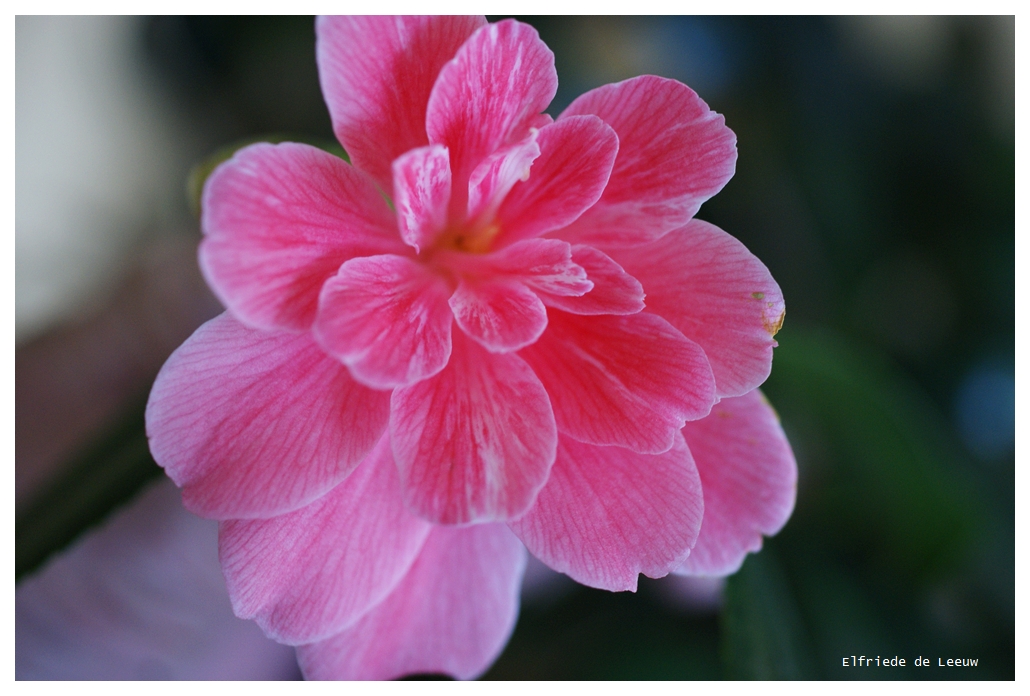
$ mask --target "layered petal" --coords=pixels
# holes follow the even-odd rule
[[[369,173],[386,192],[391,191],[391,162],[406,151],[429,144],[426,132],[426,110],[432,88],[441,69],[475,31],[487,23],[483,17],[415,16],[333,16],[316,19],[316,54],[322,91],[329,109],[335,134],[356,166]]]
[[[547,326],[546,309],[538,296],[522,283],[514,280],[499,279],[487,281],[462,280],[449,301],[455,321],[466,334],[492,353],[504,353],[517,350],[537,340]]]
[[[468,254],[453,252],[442,252],[437,256],[439,262],[455,273],[464,277],[477,280],[501,278],[520,281],[538,293],[559,296],[579,296],[590,291],[594,286],[583,267],[573,261],[573,247],[565,241],[550,239],[528,239],[510,245],[488,254]]]
[[[736,159],[736,137],[725,125],[723,117],[713,111],[689,88],[678,81],[651,76],[642,76],[595,89],[576,99],[559,117],[559,122],[571,116],[593,114],[604,120],[618,135],[620,147],[610,179],[599,202],[560,234],[564,239],[605,246],[626,246],[653,240],[689,221],[703,202],[719,191],[734,174]]]
[[[617,445],[637,452],[656,454],[670,450],[684,421],[700,418],[708,413],[714,400],[714,379],[703,350],[660,317],[643,312],[626,316],[583,317],[549,309],[548,329],[539,340],[519,353],[533,369],[550,396],[559,430],[582,442],[599,445]]]
[[[590,291],[582,295],[573,296],[541,293],[541,298],[546,305],[571,313],[583,315],[613,314],[620,315],[636,313],[644,309],[644,289],[640,282],[604,253],[588,245],[576,245],[572,250],[572,259],[576,265],[584,269],[593,287]]]
[[[287,644],[307,643],[333,635],[352,624],[391,592],[411,567],[432,526],[408,512],[401,496],[400,485],[388,438],[385,434],[374,450],[350,476],[331,491],[306,507],[281,516],[260,520],[230,520],[220,525],[219,554],[235,613],[242,618],[255,619],[267,635]]]
[[[538,236],[546,232],[567,226],[597,202],[605,189],[619,150],[619,140],[612,128],[595,116],[573,116],[547,126],[539,131],[538,140],[541,156],[535,161],[527,179],[514,185],[498,211],[497,218],[501,231],[496,240],[499,245]]]
[[[704,492],[704,519],[695,549],[677,572],[690,575],[730,575],[739,569],[747,553],[758,551],[762,545],[762,534],[770,536],[778,532],[790,516],[795,502],[797,475],[796,461],[775,412],[758,389],[745,395],[721,400],[706,418],[685,424],[683,433],[696,461]]]
[[[183,492],[185,507],[200,515],[220,519],[266,517],[296,509],[328,491],[347,476],[380,439],[387,422],[389,393],[373,391],[353,381],[346,368],[326,356],[307,334],[267,333],[247,328],[226,313],[202,325],[167,361],[155,381],[146,410],[146,424],[151,454]]]
[[[529,366],[515,354],[491,354],[455,331],[452,357],[445,370],[430,379],[393,391],[390,424],[393,448],[408,505],[419,515],[444,525],[511,519],[525,513],[544,484],[554,460],[557,437],[553,415],[547,394]]]
[[[200,246],[199,259],[204,276],[217,297],[241,321],[254,328],[304,330],[314,321],[321,286],[348,258],[403,251],[392,214],[370,179],[337,157],[311,146],[294,143],[274,145],[261,143],[242,149],[213,172],[204,187],[201,224],[205,236]]]
[[[664,317],[685,335],[704,349],[716,378],[717,395],[721,397],[742,395],[760,385],[770,374],[775,335],[782,323],[785,311],[782,293],[766,266],[733,237],[708,222],[695,220],[649,245],[612,252],[625,269],[643,280],[648,310]]]
[[[429,246],[444,229],[447,222],[447,209],[451,194],[451,174],[448,149],[438,144],[408,151],[393,162],[394,200],[401,238],[418,252]]]
[[[374,388],[387,389],[412,383],[437,373],[446,365],[451,353],[451,312],[447,304],[451,289],[447,282],[424,265],[405,257],[382,255],[351,260],[340,267],[338,274],[326,282],[322,290],[314,333],[322,347],[347,365],[357,381]]]
[[[701,481],[683,437],[677,437],[671,450],[659,455],[640,454],[618,447],[604,447],[580,443],[564,435],[559,438],[558,452],[551,476],[527,515],[509,525],[535,556],[554,569],[563,572],[582,584],[613,591],[636,590],[638,573],[660,578],[681,564],[696,542],[705,509],[702,499]]]
[[[327,640],[298,648],[298,660],[306,678],[353,680],[393,679],[412,674],[445,674],[461,679],[472,679],[482,674],[499,654],[513,630],[518,611],[518,596],[526,560],[525,549],[504,525],[479,525],[463,528],[434,527],[413,567],[397,588],[379,605],[352,627]]]
[[[532,130],[529,136],[516,144],[504,147],[484,159],[471,173],[469,183],[468,213],[467,218],[473,226],[484,226],[490,224],[502,202],[516,184],[529,178],[531,166],[540,155],[540,147],[537,141],[537,132]],[[487,244],[492,243],[494,236],[492,230],[480,236]]]
[[[523,140],[532,128],[548,122],[541,114],[553,98],[557,88],[557,76],[554,65],[554,55],[540,39],[534,28],[511,19],[479,28],[462,46],[452,60],[441,69],[429,99],[426,115],[426,127],[430,142],[446,145],[450,149],[454,188],[451,204],[451,219],[460,219],[467,211],[467,183],[472,172],[484,159],[502,147]]]

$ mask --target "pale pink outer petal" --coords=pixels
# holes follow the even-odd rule
[[[662,577],[680,565],[697,540],[704,510],[701,482],[687,446],[679,435],[670,451],[657,455],[638,454],[622,448],[582,444],[563,435],[559,439],[558,455],[550,477],[528,514],[509,525],[533,555],[555,570],[563,572],[582,584],[611,591],[636,590],[639,572],[653,578]]]
[[[785,309],[782,293],[766,266],[733,237],[708,222],[693,220],[685,226],[648,245],[613,252],[613,256],[629,272],[642,280],[647,297],[647,309],[662,316],[705,350],[716,378],[717,396],[736,396],[749,392],[762,383],[770,375],[776,333],[783,321]]]
[[[273,145],[261,143],[240,150],[211,174],[204,187],[201,225],[205,236],[200,246],[199,259],[204,276],[217,297],[241,321],[254,328],[306,330],[314,320],[321,285],[349,258],[392,252],[404,253],[405,248],[398,237],[393,214],[369,178],[339,158],[316,148],[296,143]]]
[[[434,527],[413,567],[397,588],[353,627],[324,641],[297,648],[298,660],[306,679],[364,680],[393,679],[412,674],[446,674],[463,680],[480,676],[499,655],[513,630],[518,613],[519,591],[526,562],[525,548],[504,525],[478,525],[464,528]]]
[[[516,184],[529,178],[531,167],[540,154],[536,131],[531,131],[530,136],[513,145],[503,147],[487,157],[472,171],[469,181],[468,211],[467,218],[473,225],[484,226],[491,222],[504,199]]]
[[[325,283],[321,295],[314,333],[321,346],[329,353],[346,364],[356,380],[373,388],[386,389],[419,381],[439,372],[446,365],[451,352],[451,312],[447,304],[451,289],[447,282],[420,263],[401,256],[385,255],[354,259],[342,265],[338,274]]]
[[[642,76],[595,89],[576,99],[560,116],[558,122],[575,115],[596,114],[617,132],[619,139],[619,153],[606,189],[599,202],[559,235],[565,239],[598,245],[623,246],[649,241],[685,224],[696,213],[703,202],[720,191],[734,173],[736,160],[736,136],[725,125],[724,118],[711,110],[690,88],[676,81],[652,76]]]
[[[583,315],[614,314],[620,315],[637,313],[644,309],[644,289],[640,282],[604,253],[588,245],[576,245],[572,250],[572,260],[586,271],[587,278],[593,283],[593,289],[580,296],[561,296],[539,293],[545,305],[571,313]]]
[[[762,545],[762,535],[775,535],[791,516],[796,496],[797,470],[795,459],[775,412],[758,389],[745,395],[721,400],[706,418],[686,424],[683,433],[695,459],[703,487],[705,514],[697,544],[688,559],[676,572],[681,574],[719,576],[732,574],[740,568],[747,553],[758,551]]]
[[[324,639],[351,625],[392,591],[411,567],[432,526],[408,512],[401,497],[399,480],[390,450],[389,437],[385,434],[379,444],[360,466],[337,487],[308,506],[282,516],[260,520],[232,520],[221,523],[219,537],[219,554],[235,613],[241,618],[254,619],[267,635],[280,642],[294,645]]]
[[[426,108],[432,88],[443,65],[453,57],[467,38],[486,23],[484,17],[412,16],[319,17],[316,21],[316,54],[322,91],[329,109],[335,134],[356,166],[369,173],[386,192],[390,193],[392,161],[406,151],[429,144],[426,132]]]
[[[266,517],[299,508],[326,492],[346,477],[376,444],[387,426],[389,393],[370,390],[352,380],[345,367],[325,355],[307,334],[269,333],[249,329],[225,313],[201,326],[168,360],[156,379],[146,409],[146,428],[152,455],[182,491],[185,507],[200,515],[219,519]]]
[[[557,76],[554,65],[554,56],[531,26],[510,19],[478,29],[462,46],[453,59],[442,68],[430,95],[426,115],[426,127],[430,142],[446,145],[450,151],[454,185],[451,206],[451,219],[459,219],[467,212],[467,190],[465,186],[472,172],[482,160],[503,146],[523,140],[532,128],[541,126],[541,114],[553,98],[557,88]]]
[[[538,296],[521,282],[507,279],[485,281],[462,280],[449,301],[455,321],[464,333],[492,353],[505,353],[520,349],[536,341],[546,328],[547,322],[546,309]]]
[[[447,221],[447,209],[451,194],[451,172],[447,148],[439,145],[433,145],[411,150],[393,161],[394,203],[397,213],[398,225],[402,239],[417,251],[428,247],[445,228]]]
[[[616,445],[642,453],[658,454],[670,450],[684,421],[700,418],[708,413],[714,400],[714,380],[703,350],[660,317],[642,312],[625,316],[610,315],[583,317],[549,309],[548,328],[539,340],[519,353],[533,369],[550,396],[559,431],[579,441],[599,445]]]
[[[605,189],[619,150],[619,140],[614,131],[599,118],[592,116],[568,117],[541,129],[538,138],[541,155],[534,163],[528,179],[514,186],[496,214],[501,231],[497,239],[497,244],[509,244],[516,240],[534,237],[570,224],[597,202]]]
[[[522,515],[529,507],[548,477],[555,455],[557,436],[552,409],[543,386],[526,363],[515,354],[491,354],[456,331],[450,364],[437,376],[393,392],[391,404],[390,433],[407,503],[419,515],[436,523],[451,524],[507,520]]]

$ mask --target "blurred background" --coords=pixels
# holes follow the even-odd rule
[[[784,530],[727,581],[646,580],[636,594],[598,592],[531,565],[516,633],[486,679],[690,679],[745,678],[898,679],[1014,679],[1014,18],[1004,17],[721,18],[717,17],[524,17],[555,52],[560,85],[552,116],[587,89],[647,72],[678,79],[693,87],[738,135],[737,176],[698,213],[742,240],[768,266],[784,291],[788,312],[765,391],[780,414],[800,465],[796,511]],[[32,591],[45,602],[44,575],[65,562],[115,510],[136,510],[161,475],[146,451],[141,412],[149,386],[167,355],[205,320],[220,311],[195,267],[199,229],[186,184],[192,168],[227,143],[267,137],[333,139],[315,68],[313,21],[308,17],[16,18],[16,547],[19,602]],[[47,676],[48,629],[18,606],[18,673]],[[850,655],[978,659],[975,669],[841,667]],[[62,635],[62,650],[74,652],[76,636]]]

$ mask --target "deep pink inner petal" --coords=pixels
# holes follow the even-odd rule
[[[554,460],[557,436],[551,406],[543,386],[524,361],[514,354],[491,354],[460,332],[454,332],[451,360],[442,372],[427,380],[394,391],[391,403],[391,438],[407,502],[416,513],[435,523],[454,524],[510,519],[526,512],[545,482]]]
[[[509,278],[479,281],[462,280],[449,301],[455,320],[463,332],[492,353],[503,353],[517,350],[536,341],[546,328],[547,320],[546,309],[538,296],[521,282]]]
[[[531,238],[568,225],[598,201],[605,189],[619,150],[619,141],[614,131],[596,116],[578,116],[563,119],[540,130],[538,139],[541,155],[534,164],[528,179],[515,185],[501,206],[497,216],[501,231],[497,239],[497,245],[509,244],[520,239]]]
[[[637,279],[630,275],[606,254],[592,247],[584,245],[577,245],[572,248],[572,260],[580,267],[584,269],[593,287],[590,291],[582,295],[570,296],[553,293],[541,293],[541,299],[548,306],[575,314],[586,315],[611,314],[634,314],[644,309],[644,288]]]
[[[338,274],[325,283],[320,300],[319,312],[314,329],[316,337],[325,350],[348,365],[356,380],[373,387],[385,389],[412,383],[438,373],[446,364],[451,352],[451,312],[447,304],[451,290],[446,281],[418,262],[404,257],[385,255],[351,260],[342,266]]]
[[[537,292],[560,296],[579,296],[590,291],[594,286],[583,267],[574,262],[572,246],[562,240],[542,239],[528,239],[487,254],[469,254],[457,252],[441,252],[436,257],[436,263],[462,277],[474,280],[506,279],[520,281]]]
[[[447,209],[451,194],[451,172],[447,148],[439,145],[433,145],[413,150],[406,153],[393,162],[394,201],[401,238],[417,251],[428,247],[445,228],[447,223]]]
[[[500,149],[483,160],[470,174],[467,221],[474,229],[485,227],[492,223],[498,209],[513,187],[520,181],[526,181],[530,176],[530,169],[534,162],[541,154],[536,132],[532,131],[528,137],[517,143]]]
[[[451,206],[451,220],[461,220],[467,210],[467,184],[472,173],[482,160],[502,147],[524,140],[532,127],[540,127],[547,119],[541,120],[541,114],[553,98],[558,86],[553,54],[540,39],[534,28],[511,19],[479,28],[460,48],[454,58],[442,68],[430,95],[426,115],[426,128],[430,142],[446,145],[450,150],[454,185]]]
[[[625,316],[600,316],[584,317],[548,309],[548,329],[539,340],[519,353],[534,370],[550,396],[559,430],[582,442],[601,445],[618,445],[637,452],[657,454],[670,449],[683,422],[706,416],[714,400],[714,379],[703,351],[660,317],[643,312]]]

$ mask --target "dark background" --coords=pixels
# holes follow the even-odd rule
[[[689,18],[524,17],[555,52],[560,85],[552,116],[587,89],[646,72],[676,78],[692,86],[738,135],[737,175],[698,214],[742,240],[771,270],[786,298],[787,316],[765,392],[778,410],[799,462],[797,509],[786,527],[725,584],[719,601],[697,601],[675,582],[642,580],[638,594],[612,594],[550,580],[526,597],[515,635],[487,679],[681,679],[748,678],[903,679],[1014,679],[1014,18]],[[142,23],[137,55],[145,77],[181,111],[205,152],[241,139],[275,135],[332,139],[331,126],[318,88],[312,18],[159,17]],[[205,314],[200,310],[178,317],[185,335],[169,338],[136,367],[136,397],[142,397],[162,360]],[[843,668],[843,656],[930,657],[933,668]],[[29,381],[22,369],[48,345],[46,336],[18,348],[19,409]],[[19,468],[28,426],[46,433],[46,418],[23,418],[19,411]],[[97,425],[92,431],[95,453],[122,437]],[[978,658],[976,669],[936,668],[938,658]],[[173,284],[157,293],[176,293],[198,292]],[[82,527],[104,512],[95,510],[75,524]],[[120,409],[131,424],[139,406]]]

